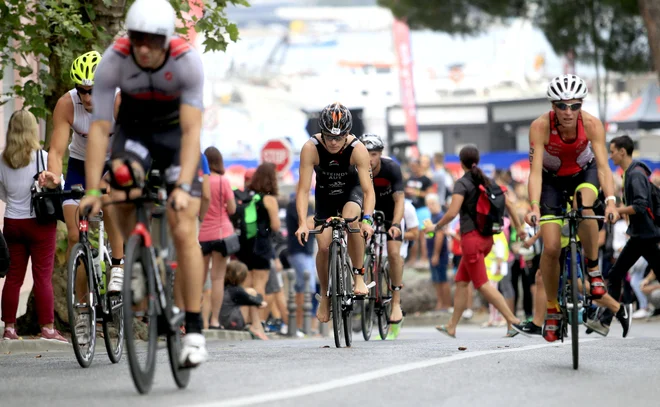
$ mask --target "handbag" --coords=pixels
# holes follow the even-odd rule
[[[231,235],[221,240],[220,250],[222,255],[225,257],[227,257],[236,253],[239,251],[241,246],[238,234],[237,235],[234,231]],[[220,203],[223,204],[224,200],[224,195],[223,191],[222,178],[220,184],[220,193],[221,198]]]
[[[43,188],[39,186],[38,177],[46,168],[43,157],[42,150],[36,151],[36,160],[37,172],[34,178],[34,183],[31,189],[31,213],[35,215],[36,219],[39,224],[47,224],[55,222],[58,220],[64,221],[61,197],[51,196],[39,196],[39,194],[45,190],[50,192],[55,191],[62,191],[61,185],[54,189]]]
[[[0,232],[0,278],[5,278],[9,270],[10,259],[10,255],[6,241],[2,232]]]

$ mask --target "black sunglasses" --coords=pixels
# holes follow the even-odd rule
[[[160,35],[141,32],[135,31],[129,31],[129,38],[133,46],[139,47],[146,46],[152,50],[161,49],[165,48],[165,42],[166,38],[164,35]]]
[[[87,89],[86,89],[76,86],[75,88],[78,93],[78,94],[82,95],[86,95],[87,94],[91,95],[92,93],[93,88]]]
[[[563,111],[565,111],[570,108],[573,111],[577,111],[581,109],[582,103],[578,102],[578,103],[569,104],[562,102],[558,102],[554,105],[558,108]]]
[[[331,141],[338,142],[347,137],[347,133],[346,133],[339,135],[333,135],[326,133],[322,132],[321,134],[323,138],[327,140],[327,141]]]

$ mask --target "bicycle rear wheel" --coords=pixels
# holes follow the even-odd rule
[[[572,346],[573,368],[577,371],[579,362],[579,342],[578,338],[580,325],[578,319],[579,315],[578,298],[577,255],[577,245],[575,242],[571,242],[570,246],[571,254],[571,295],[572,309],[570,310],[571,314],[571,340]]]
[[[369,291],[368,295],[361,303],[361,321],[363,337],[365,341],[369,341],[373,327],[373,317],[376,298],[376,288],[372,287]],[[375,263],[369,255],[365,263],[366,276],[367,278],[365,282],[368,284],[374,280],[375,276],[374,269],[375,271]]]
[[[180,322],[173,331],[167,323],[168,330],[167,339],[167,344],[170,366],[173,377],[176,384],[179,388],[186,388],[190,380],[190,370],[181,366],[179,359],[181,348],[181,329],[184,325],[184,314],[183,310],[179,310],[176,315],[180,320]],[[168,264],[166,267],[166,274],[165,289],[168,309],[172,311],[173,317],[176,309],[174,302],[174,293],[175,271]]]
[[[378,293],[379,301],[378,299],[379,306],[377,312],[379,331],[382,340],[385,340],[389,332],[389,318],[391,314],[391,305],[392,293],[390,285],[389,268],[389,262],[385,261],[382,266],[378,274]]]
[[[108,357],[112,363],[118,363],[122,357],[124,338],[124,323],[122,297],[121,293],[115,293],[111,294],[107,292],[102,296],[102,300],[106,302],[108,313],[103,315],[103,328],[104,340]],[[111,262],[109,256],[104,259],[106,268],[109,271],[111,267]]]
[[[69,322],[72,329],[72,336],[71,338],[75,356],[81,367],[86,368],[90,366],[93,360],[95,354],[96,336],[96,300],[94,286],[94,281],[90,271],[90,263],[86,246],[79,242],[72,247],[67,266],[68,271],[67,288],[67,306]],[[84,290],[76,295],[76,281],[83,276],[87,279],[87,283]],[[83,329],[82,321],[85,320],[86,315],[86,323],[84,329],[89,333],[88,338],[82,339],[86,336],[84,335],[80,339],[77,334],[77,328]],[[80,277],[78,272],[83,273]],[[80,326],[77,321],[81,321]]]
[[[148,270],[150,266],[143,240],[140,235],[132,235],[126,244],[123,295],[124,326],[126,338],[126,347],[130,371],[135,385],[139,393],[144,394],[148,393],[152,387],[155,369],[158,334],[158,325],[155,286],[153,273]],[[147,340],[146,356],[140,358],[135,328],[137,324],[136,318],[142,315],[148,317],[146,330]],[[136,312],[135,309],[146,309],[146,312]]]
[[[352,320],[351,313],[354,302],[353,297],[353,283],[352,270],[347,263],[343,261],[343,257],[339,255],[339,259],[341,262],[341,278],[343,279],[342,302],[342,314],[344,329],[345,343],[346,347],[351,347],[352,343]]]
[[[339,261],[339,252],[338,243],[334,242],[330,246],[329,268],[331,299],[333,330],[335,344],[337,348],[342,348],[343,329],[344,331],[341,306],[342,290],[342,285],[340,276],[341,272],[340,268],[342,267]]]

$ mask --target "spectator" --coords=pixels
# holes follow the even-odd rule
[[[40,149],[37,121],[33,114],[26,110],[17,110],[10,118],[6,139],[7,144],[0,161],[0,198],[7,203],[4,221],[4,234],[10,254],[10,265],[2,294],[2,318],[5,323],[3,340],[19,340],[15,327],[20,291],[27,269],[28,262],[31,258],[38,321],[41,326],[41,339],[59,342],[68,342],[54,327],[54,300],[52,282],[56,244],[56,222],[45,224],[38,223],[31,209],[31,190],[37,171],[37,154],[41,155],[40,162],[47,163],[47,153]]]
[[[248,238],[242,237],[240,250],[237,254],[238,259],[245,263],[250,271],[248,278],[249,285],[265,298],[266,294],[266,286],[270,276],[271,261],[274,257],[274,253],[270,233],[279,231],[280,227],[279,211],[277,198],[278,194],[277,178],[274,164],[268,163],[263,163],[256,170],[249,183],[246,187],[246,192],[254,193],[252,199],[256,205],[256,236]],[[262,322],[266,320],[268,313],[268,309],[261,309]]]
[[[204,153],[211,173],[209,177],[210,191],[210,200],[200,228],[199,239],[204,259],[204,269],[209,273],[209,265],[211,261],[210,278],[211,282],[210,307],[204,306],[203,319],[204,326],[213,329],[220,329],[220,309],[223,303],[225,276],[228,258],[226,239],[234,235],[234,229],[229,217],[236,212],[236,202],[229,181],[224,175],[225,171],[222,154],[214,147],[208,147]]]
[[[444,207],[453,187],[453,179],[450,173],[445,169],[444,162],[444,153],[436,153],[434,156],[434,166],[435,168],[432,177],[433,182],[436,186],[438,195],[441,203]]]
[[[439,311],[448,312],[451,305],[451,298],[450,285],[447,278],[447,270],[449,258],[449,254],[447,238],[443,230],[435,232],[432,230],[429,231],[425,230],[428,255],[430,266],[432,282],[436,291],[437,301],[435,311]],[[431,222],[438,223],[444,214],[441,207],[441,203],[437,194],[428,194],[426,198],[425,202],[431,213]]]
[[[235,330],[242,330],[248,327],[248,330],[254,339],[268,340],[263,328],[259,314],[259,308],[266,308],[267,304],[263,299],[262,295],[257,293],[253,288],[245,288],[245,284],[248,274],[247,266],[243,263],[236,261],[231,261],[227,267],[225,286],[225,293],[220,315],[220,321],[226,329]]]
[[[406,182],[404,190],[407,198],[411,200],[413,205],[416,209],[419,223],[423,224],[425,220],[430,219],[431,215],[425,204],[424,200],[426,196],[433,184],[431,180],[424,174],[424,170],[421,165],[419,160],[414,160],[410,162],[411,175]],[[420,254],[420,260],[427,258],[427,250],[424,236],[421,234],[416,244],[412,245],[408,262],[411,265],[417,261],[417,255]],[[417,266],[424,267],[425,263],[417,263]]]

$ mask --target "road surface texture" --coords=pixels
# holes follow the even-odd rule
[[[579,371],[572,370],[570,340],[563,344],[549,344],[539,337],[504,338],[505,328],[482,329],[473,325],[459,326],[458,339],[451,339],[428,327],[403,327],[398,341],[364,341],[355,333],[353,348],[335,349],[332,338],[259,341],[209,341],[210,361],[195,371],[188,390],[177,390],[170,373],[165,349],[159,352],[154,387],[149,395],[139,396],[133,386],[125,356],[118,365],[111,365],[101,346],[90,369],[80,369],[71,351],[0,355],[0,406],[191,406],[195,407],[254,406],[382,406],[399,405],[422,406],[592,406],[660,406],[660,322],[635,322],[629,337],[622,340],[620,326],[615,322],[608,338],[581,333]]]

